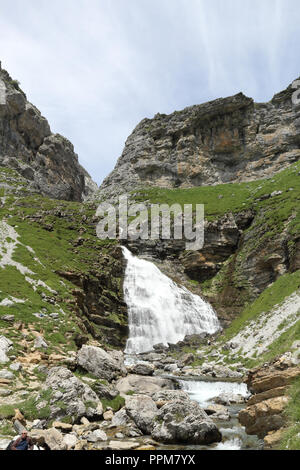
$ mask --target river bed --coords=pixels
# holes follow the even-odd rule
[[[230,416],[230,420],[226,421],[222,420],[214,420],[223,436],[222,442],[208,445],[190,445],[186,446],[180,445],[176,445],[168,446],[164,445],[159,447],[159,449],[168,449],[172,450],[176,449],[189,450],[253,450],[262,449],[263,443],[257,436],[253,436],[246,434],[244,427],[239,424],[238,417],[238,412],[246,405],[240,404],[234,404],[227,406]],[[196,401],[203,407],[214,404],[213,398],[215,398],[222,394],[249,396],[246,384],[237,382],[217,380],[212,381],[204,380],[186,380],[181,377],[177,377],[180,388],[188,393],[191,399]]]

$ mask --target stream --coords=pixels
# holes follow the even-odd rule
[[[223,436],[222,442],[208,445],[192,445],[184,446],[180,445],[172,446],[161,446],[160,449],[205,450],[256,450],[262,448],[263,442],[256,436],[246,434],[244,427],[239,424],[238,417],[238,412],[246,405],[240,404],[232,404],[225,407],[229,410],[230,420],[226,421],[222,420],[214,420]],[[213,399],[222,394],[237,395],[241,395],[246,398],[249,394],[246,384],[237,382],[197,380],[185,379],[181,377],[177,377],[180,388],[188,393],[191,399],[196,401],[200,404],[202,408],[215,403]]]

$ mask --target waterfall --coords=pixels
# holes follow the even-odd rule
[[[221,395],[239,395],[245,398],[248,398],[250,394],[249,394],[247,386],[245,383],[233,382],[225,382],[220,379],[220,381],[213,382],[205,381],[197,380],[199,381],[189,380],[179,380],[180,387],[189,394],[192,399],[197,401],[202,406],[209,404],[213,399]]]
[[[205,333],[213,334],[220,329],[219,323],[216,314],[210,305],[200,297],[193,294],[184,287],[179,286],[166,276],[152,263],[134,256],[127,248],[123,247],[123,253],[127,261],[124,284],[124,295],[128,309],[129,335],[125,352],[129,354],[141,353],[151,350],[155,344],[162,343],[167,346],[167,343],[176,343],[184,339],[186,335]]]

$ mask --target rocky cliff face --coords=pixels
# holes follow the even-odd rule
[[[288,354],[276,359],[270,364],[264,364],[264,368],[257,368],[249,372],[247,379],[247,384],[249,389],[253,394],[248,401],[246,408],[240,411],[239,416],[240,423],[245,426],[247,434],[255,434],[265,438],[265,443],[266,447],[271,447],[279,443],[281,435],[287,423],[287,417],[283,412],[289,400],[288,393],[288,389],[295,379],[300,376],[300,368],[295,365],[290,359]]]
[[[52,198],[77,201],[81,201],[97,189],[97,185],[92,180],[88,173],[82,168],[78,161],[78,157],[74,151],[73,145],[65,138],[58,134],[53,134],[47,121],[41,114],[37,108],[27,101],[26,96],[19,87],[18,82],[12,80],[8,73],[2,69],[0,64],[0,85],[1,89],[0,112],[0,165],[15,169],[28,180],[31,187],[41,193]]]
[[[289,86],[286,90],[276,95],[267,103],[257,103],[240,93],[234,96],[186,108],[168,115],[158,114],[152,119],[143,119],[127,140],[124,150],[114,170],[104,181],[98,194],[98,198],[110,198],[126,192],[150,185],[171,188],[183,188],[212,185],[228,182],[247,181],[269,176],[299,159],[300,155],[300,108],[292,104],[291,96],[294,90]]]

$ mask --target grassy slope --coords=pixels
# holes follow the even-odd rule
[[[175,203],[179,204],[183,207],[184,204],[205,204],[205,216],[208,220],[212,220],[229,212],[236,213],[246,209],[267,209],[266,218],[269,228],[268,236],[283,228],[283,222],[292,215],[296,216],[290,229],[292,233],[300,233],[300,214],[295,210],[300,204],[300,161],[285,170],[273,176],[272,178],[250,182],[242,183],[231,183],[205,187],[198,187],[187,189],[179,189],[149,188],[134,192],[134,199],[137,201],[148,201],[154,204],[165,203],[171,205]],[[265,195],[270,194],[275,191],[282,191],[282,194],[276,196],[262,201],[258,200]]]
[[[283,434],[279,448],[282,450],[300,450],[300,377],[294,382],[289,391],[290,400],[285,410],[288,422],[288,426],[286,430]]]
[[[140,201],[149,201],[149,203],[186,204],[205,204],[205,216],[209,221],[230,212],[235,213],[247,209],[254,209],[257,215],[253,225],[248,231],[257,231],[258,236],[250,239],[237,255],[236,268],[240,260],[253,250],[262,247],[286,230],[289,238],[288,247],[291,258],[295,249],[295,240],[300,232],[300,161],[270,179],[238,184],[226,184],[213,187],[204,187],[189,189],[175,189],[147,188],[134,194],[134,198]],[[288,273],[280,277],[252,302],[245,299],[245,307],[242,312],[231,324],[220,339],[219,348],[227,341],[244,328],[249,321],[254,319],[264,312],[268,312],[300,287],[300,270],[293,273]],[[289,424],[281,442],[281,449],[300,449],[299,433],[300,407],[300,380],[297,380],[289,392],[291,400],[286,410]],[[300,339],[300,320],[288,329],[270,345],[266,353],[257,358],[245,360],[238,356],[227,363],[240,361],[249,367],[260,365],[289,350],[294,342]],[[229,259],[216,277],[202,284],[203,292],[207,294],[213,290],[221,292],[228,281],[228,276],[231,260]],[[237,270],[234,274],[241,290],[248,283]],[[282,191],[282,193],[268,199],[260,200],[265,195],[274,191]],[[204,352],[204,357],[208,360],[212,349]],[[205,359],[199,359],[195,363],[200,363]]]
[[[52,200],[26,192],[26,183],[11,170],[0,168],[0,184],[9,182],[14,187],[19,187],[20,197],[15,197],[15,191],[4,189],[6,197],[5,203],[0,208],[0,219],[5,221],[15,229],[19,236],[19,243],[14,252],[13,259],[25,266],[35,273],[32,277],[35,281],[41,280],[58,293],[54,295],[41,285],[36,290],[26,281],[24,276],[14,266],[7,266],[0,270],[0,302],[10,296],[20,299],[25,299],[25,303],[17,303],[11,306],[0,306],[0,327],[9,336],[13,339],[19,338],[20,333],[9,327],[8,323],[1,320],[1,316],[13,313],[17,321],[21,321],[25,325],[34,325],[35,329],[43,333],[50,346],[49,352],[59,352],[61,345],[65,349],[75,349],[73,338],[76,332],[80,332],[76,316],[74,312],[74,296],[72,292],[76,287],[70,282],[60,277],[55,271],[89,272],[99,270],[98,258],[104,257],[112,243],[100,240],[96,237],[95,224],[91,222],[95,214],[95,207],[69,202]],[[52,313],[59,313],[59,323],[48,315]],[[43,294],[54,300],[56,305],[43,299]],[[38,319],[33,313],[42,313],[45,317]],[[76,240],[80,237],[83,241],[81,245],[76,246]],[[22,347],[15,341],[15,349],[21,351]],[[33,248],[34,254],[28,250],[27,246]]]

